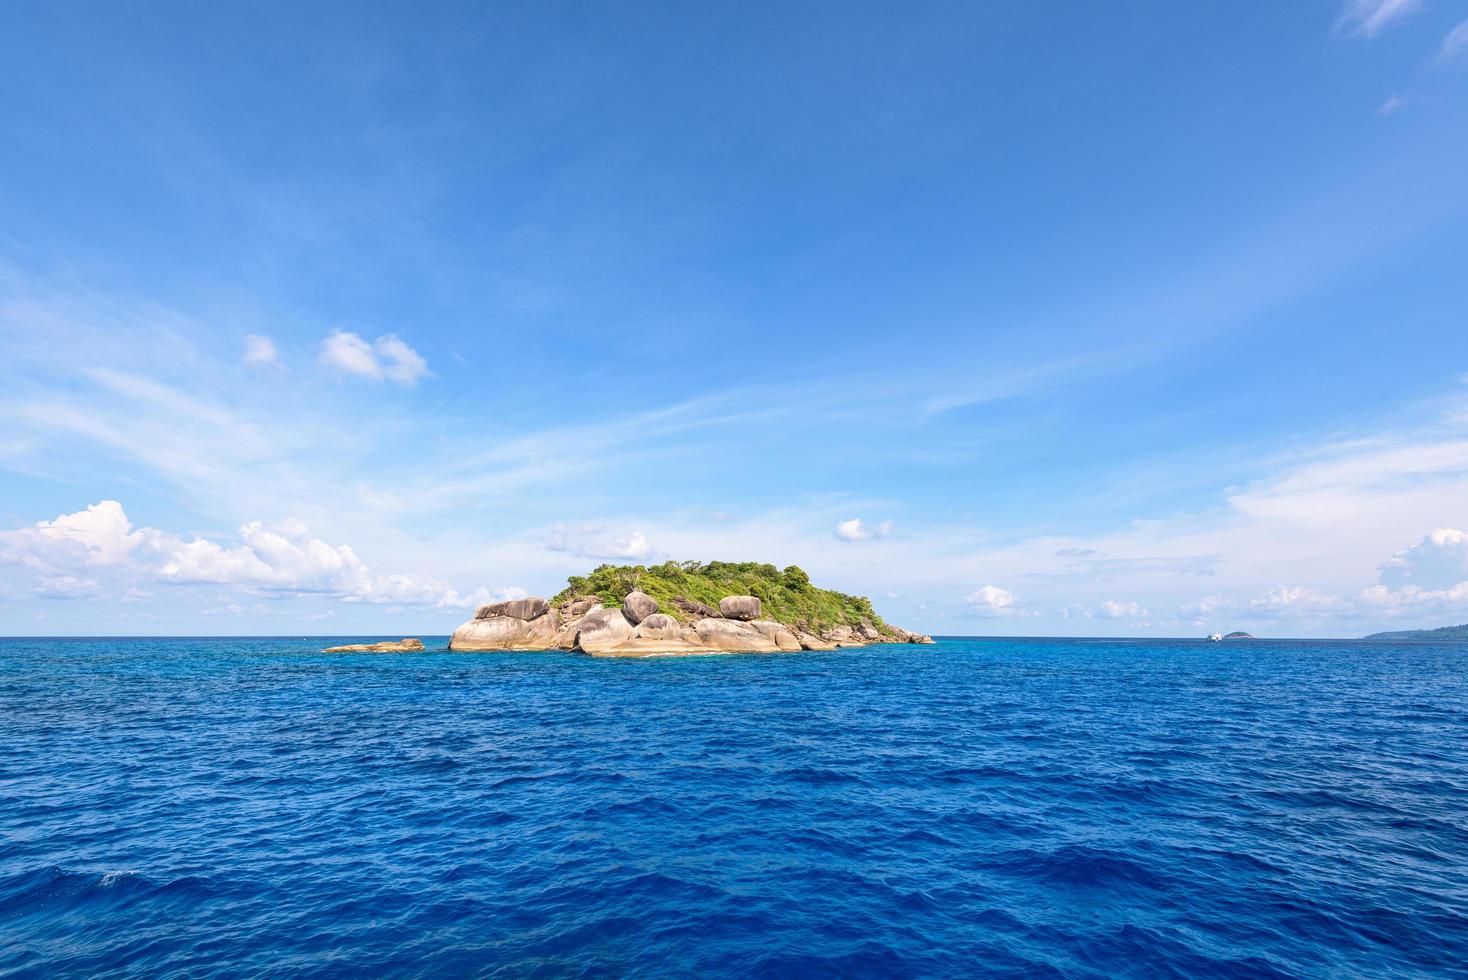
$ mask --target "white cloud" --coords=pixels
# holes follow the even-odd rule
[[[43,569],[84,565],[115,565],[127,561],[130,551],[142,538],[142,532],[134,532],[120,502],[105,499],[76,513],[59,516],[52,521],[41,521],[29,528],[0,532],[0,558]]]
[[[1461,616],[1468,615],[1468,580],[1448,588],[1438,589],[1423,589],[1414,585],[1393,589],[1380,585],[1370,587],[1362,591],[1357,598],[1358,606],[1362,613],[1390,616],[1410,614],[1429,614]]]
[[[83,510],[15,531],[0,532],[0,558],[25,565],[38,572],[36,594],[51,598],[81,598],[111,594],[126,601],[147,598],[149,594],[128,580],[240,587],[256,593],[283,595],[322,595],[347,601],[409,606],[454,607],[469,603],[446,583],[413,575],[375,575],[348,545],[333,545],[311,536],[305,525],[293,521],[270,527],[256,521],[239,528],[239,543],[227,546],[201,537],[184,538],[151,528],[135,529],[118,501],[102,501]],[[94,567],[111,572],[116,586],[112,589],[87,572]]]
[[[1286,615],[1295,616],[1316,616],[1340,614],[1347,611],[1348,601],[1340,596],[1328,593],[1318,588],[1296,585],[1292,585],[1272,589],[1251,600],[1248,605],[1249,612],[1255,615],[1273,617]]]
[[[1394,587],[1410,585],[1429,590],[1439,590],[1455,586],[1468,580],[1468,533],[1452,528],[1439,528],[1429,533],[1417,544],[1396,554],[1380,567],[1380,581],[1384,586]]]
[[[405,385],[412,385],[428,372],[427,362],[411,347],[395,335],[380,336],[371,344],[354,332],[337,330],[323,341],[320,357],[321,363],[339,372],[379,380],[386,379]]]
[[[851,542],[885,537],[892,532],[893,524],[891,520],[884,520],[874,528],[870,529],[866,527],[862,520],[853,518],[839,522],[832,533],[839,540]]]
[[[1420,0],[1348,0],[1337,19],[1335,29],[1337,33],[1350,36],[1373,37],[1387,26],[1415,11],[1420,5]]]
[[[1235,603],[1229,598],[1219,595],[1208,595],[1194,602],[1179,607],[1178,618],[1194,622],[1199,625],[1222,614],[1228,613],[1235,607]]]
[[[103,594],[102,584],[95,579],[69,575],[44,575],[39,578],[33,592],[40,598],[69,600],[97,598]]]
[[[1468,20],[1464,20],[1455,26],[1445,37],[1440,48],[1439,58],[1442,62],[1452,60],[1468,51]]]
[[[1400,95],[1393,94],[1386,99],[1377,109],[1378,114],[1384,116],[1389,115],[1394,113],[1406,105],[1406,99]]]
[[[1017,614],[1018,598],[1013,592],[991,584],[982,587],[964,597],[968,615],[988,617]]]
[[[250,334],[245,337],[245,350],[243,361],[246,366],[257,367],[281,367],[277,350],[271,338],[263,335]]]
[[[1077,603],[1072,603],[1061,609],[1060,616],[1064,619],[1070,620],[1074,619],[1083,620],[1088,620],[1092,618],[1094,614],[1090,608],[1083,604]]]
[[[407,385],[411,385],[428,372],[426,360],[407,344],[393,334],[376,339],[375,345],[376,351],[383,361],[382,374],[389,379]]]
[[[156,546],[163,560],[156,573],[162,580],[175,583],[206,583],[250,586],[266,592],[327,595],[345,600],[384,604],[447,607],[465,604],[461,597],[444,583],[405,575],[375,575],[348,545],[333,545],[309,535],[308,528],[296,521],[270,527],[254,521],[239,528],[241,544],[229,548],[199,537],[187,542],[164,537]]]
[[[1152,614],[1135,601],[1124,601],[1108,600],[1101,604],[1098,614],[1103,618],[1114,619],[1126,618],[1135,619],[1146,619]]]
[[[625,560],[643,560],[656,553],[644,532],[639,529],[619,535],[606,531],[600,523],[558,524],[552,528],[544,546],[550,550],[566,552],[587,558]]]

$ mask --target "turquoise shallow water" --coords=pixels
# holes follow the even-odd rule
[[[1468,646],[1323,642],[1247,643],[944,639],[934,647],[887,647],[823,654],[605,661],[560,654],[320,655],[321,639],[0,640],[0,973],[7,976],[714,975],[1464,975],[1468,954]]]

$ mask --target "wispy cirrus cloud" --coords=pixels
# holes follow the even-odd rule
[[[1450,30],[1441,43],[1438,57],[1440,62],[1446,62],[1453,61],[1468,53],[1468,19],[1465,19]]]
[[[1348,0],[1335,22],[1335,31],[1342,36],[1374,37],[1385,28],[1409,15],[1421,7],[1420,0]]]

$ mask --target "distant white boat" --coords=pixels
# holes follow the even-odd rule
[[[1223,638],[1222,634],[1218,633],[1213,633],[1208,636],[1208,640],[1215,642],[1221,642]]]

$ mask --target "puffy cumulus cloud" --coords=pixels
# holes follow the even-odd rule
[[[565,552],[587,558],[629,560],[645,559],[656,553],[643,531],[637,529],[623,535],[607,531],[603,525],[595,523],[580,524],[559,524],[552,528],[545,541],[545,547],[553,551]]]
[[[1252,599],[1247,608],[1252,614],[1270,617],[1285,616],[1314,616],[1335,615],[1349,612],[1349,602],[1344,598],[1316,588],[1298,585],[1291,585],[1270,590]]]
[[[134,529],[120,503],[106,500],[83,510],[15,531],[0,532],[0,557],[29,566],[39,573],[35,594],[49,598],[84,598],[111,594],[133,600],[147,598],[147,592],[126,580],[139,578],[177,584],[208,584],[237,587],[257,594],[330,596],[346,601],[409,606],[454,607],[470,603],[444,582],[407,575],[375,575],[348,545],[334,545],[312,536],[300,521],[271,526],[252,521],[238,529],[239,542],[226,545],[198,536],[188,539],[151,528]],[[95,568],[114,573],[109,588],[88,571]]]
[[[1396,554],[1380,567],[1380,583],[1385,586],[1398,587],[1410,585],[1427,590],[1442,590],[1468,581],[1468,533],[1452,528],[1440,528],[1432,531],[1416,544]]]
[[[1379,584],[1363,590],[1357,598],[1357,604],[1370,612],[1390,616],[1415,613],[1468,613],[1468,533],[1454,528],[1438,528],[1425,535],[1417,544],[1397,553],[1379,567]]]
[[[294,521],[271,527],[253,521],[239,528],[240,544],[229,548],[201,537],[186,541],[164,537],[152,545],[164,559],[156,572],[162,580],[174,583],[204,583],[247,586],[262,592],[299,595],[318,594],[350,601],[397,605],[447,607],[465,605],[465,600],[444,582],[407,575],[374,575],[349,545],[333,545],[312,536],[304,525]]]
[[[1113,619],[1145,619],[1151,616],[1151,612],[1134,601],[1125,601],[1109,600],[1102,603],[1099,608],[1098,613],[1102,618]]]
[[[40,569],[58,569],[81,565],[117,565],[127,561],[131,551],[144,537],[144,532],[134,530],[121,504],[113,500],[103,500],[81,511],[60,516],[50,521],[41,521],[28,528],[0,532],[0,558]]]
[[[1063,607],[1060,611],[1061,618],[1069,620],[1088,620],[1093,618],[1094,612],[1086,605],[1079,603],[1073,603]]]
[[[1018,599],[1014,592],[991,584],[982,587],[964,597],[966,615],[981,617],[993,617],[1019,614]]]
[[[1231,599],[1221,595],[1210,595],[1201,598],[1195,602],[1184,604],[1178,609],[1178,618],[1200,624],[1217,616],[1228,613],[1234,609],[1236,605]]]
[[[1390,24],[1410,14],[1420,7],[1420,0],[1347,0],[1335,23],[1335,29],[1338,34],[1349,36],[1373,37]]]
[[[370,343],[361,336],[353,332],[337,330],[323,341],[319,360],[323,365],[340,373],[365,377],[375,380],[388,380],[404,385],[412,385],[429,371],[426,360],[411,347],[395,335],[383,335]]]
[[[1461,614],[1468,613],[1468,582],[1462,582],[1448,588],[1430,590],[1411,585],[1395,589],[1380,585],[1370,587],[1362,591],[1357,598],[1358,605],[1364,609],[1380,615],[1391,616],[1420,613]]]
[[[1417,544],[1401,551],[1379,566],[1379,582],[1358,591],[1339,593],[1301,584],[1274,587],[1243,602],[1213,594],[1179,608],[1179,618],[1199,623],[1224,616],[1274,620],[1289,619],[1295,620],[1389,618],[1413,614],[1468,614],[1468,533],[1452,528],[1439,528],[1425,535]]]
[[[884,520],[873,528],[867,527],[862,520],[853,518],[839,522],[832,533],[838,540],[852,542],[885,537],[892,532],[893,523],[889,520]]]
[[[527,597],[529,593],[525,589],[517,587],[505,587],[496,589],[481,588],[465,596],[463,600],[463,605],[474,607],[489,603],[515,600]]]
[[[246,366],[255,367],[280,367],[280,362],[278,352],[271,338],[263,335],[250,334],[246,336],[243,362]]]

